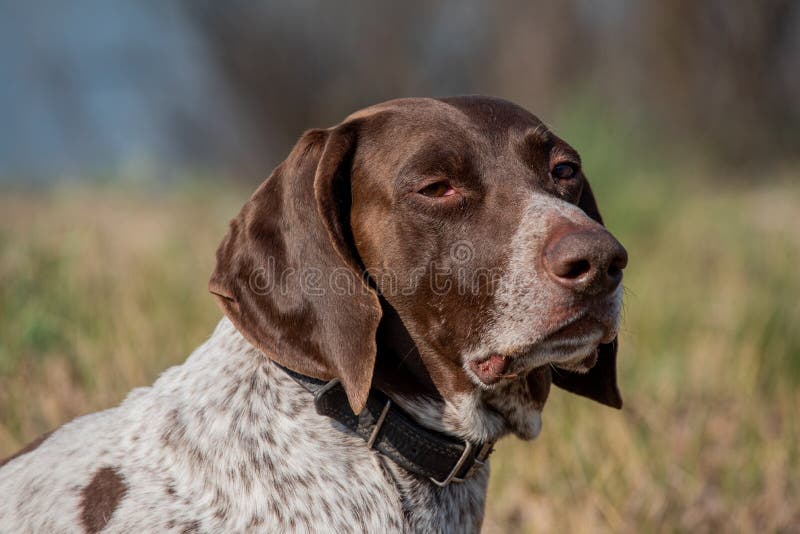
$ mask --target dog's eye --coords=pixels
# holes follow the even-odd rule
[[[456,194],[456,190],[451,186],[449,182],[445,180],[441,180],[428,185],[419,190],[418,193],[428,197],[436,198],[452,196],[452,195]]]
[[[551,171],[552,177],[556,180],[569,180],[577,175],[577,169],[573,164],[569,163],[560,163],[562,164],[555,165]]]

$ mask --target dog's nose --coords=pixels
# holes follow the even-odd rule
[[[622,271],[627,264],[627,250],[607,231],[603,227],[579,229],[561,234],[546,245],[544,259],[545,267],[553,279],[561,285],[578,293],[591,294],[609,293],[616,289],[622,280]]]

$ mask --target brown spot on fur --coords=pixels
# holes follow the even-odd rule
[[[14,459],[27,453],[31,452],[40,446],[52,433],[52,431],[37,438],[25,446],[20,450],[11,456],[4,459],[0,459],[0,467],[4,466],[7,463]]]
[[[87,534],[94,534],[103,530],[111,518],[119,503],[128,490],[124,480],[115,467],[104,467],[96,472],[90,483],[82,491],[81,510],[81,519]]]

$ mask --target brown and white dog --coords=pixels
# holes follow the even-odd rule
[[[106,532],[477,531],[482,523],[488,466],[463,481],[442,487],[399,466],[354,433],[315,410],[313,396],[279,366],[322,380],[339,379],[353,413],[361,413],[372,390],[381,390],[422,426],[474,443],[492,443],[509,432],[530,440],[541,431],[540,414],[552,383],[616,408],[621,406],[614,369],[626,252],[604,227],[577,153],[530,113],[506,101],[484,97],[397,99],[356,112],[334,128],[308,131],[241,210],[219,248],[210,287],[226,315],[213,334],[184,364],[167,370],[151,387],[135,389],[120,406],[76,419],[0,465],[0,532]]]

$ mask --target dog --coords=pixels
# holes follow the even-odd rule
[[[528,111],[499,98],[470,97],[397,99],[355,112],[334,128],[308,130],[232,221],[218,252],[209,288],[225,314],[213,334],[183,364],[166,370],[152,386],[133,390],[118,407],[75,419],[4,461],[0,473],[0,532],[471,532],[481,530],[489,471],[488,458],[496,441],[509,433],[530,440],[541,431],[541,412],[552,384],[609,406],[622,407],[616,376],[616,354],[626,250],[605,228],[577,152]]]

